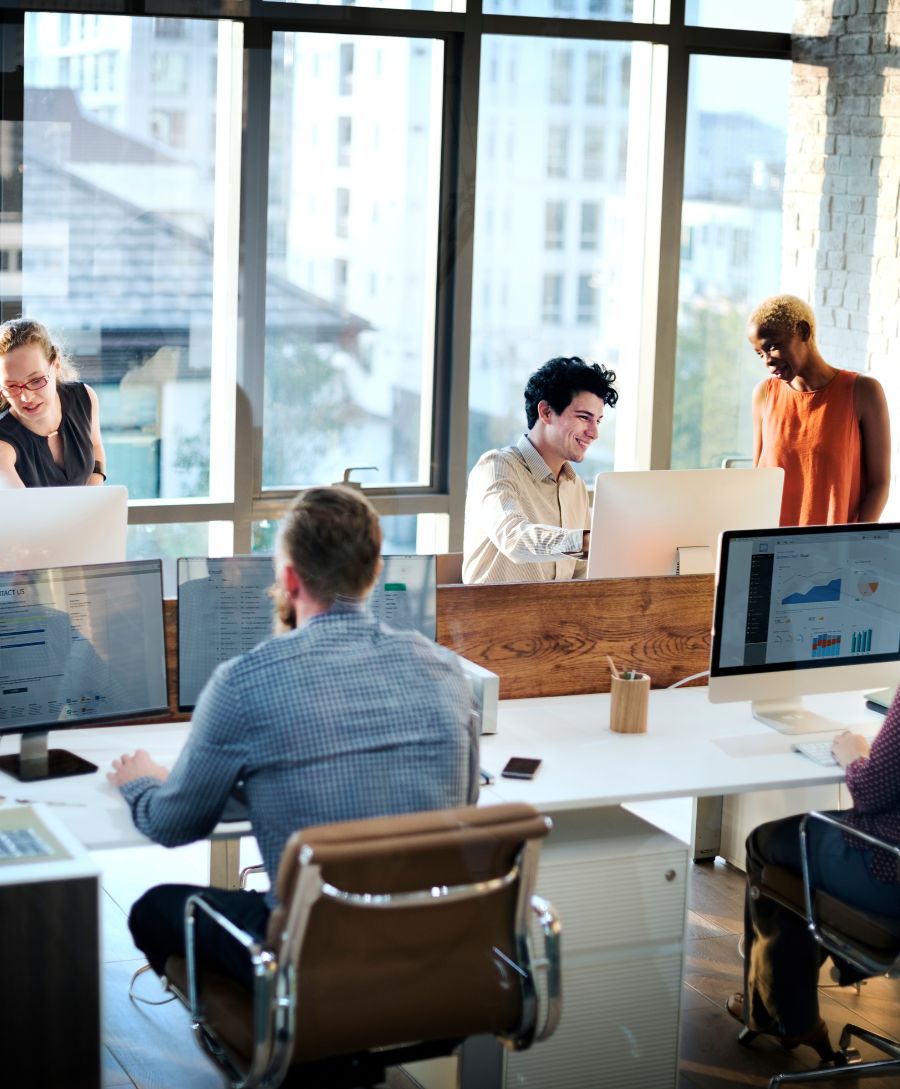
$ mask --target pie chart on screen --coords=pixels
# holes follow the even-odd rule
[[[873,596],[878,591],[879,583],[878,578],[868,575],[860,578],[857,584],[858,591],[861,597],[866,597]]]

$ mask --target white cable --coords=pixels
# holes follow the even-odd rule
[[[709,670],[707,669],[685,677],[668,686],[669,689],[675,689],[693,680],[710,675],[709,674]]]

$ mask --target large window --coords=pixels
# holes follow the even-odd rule
[[[522,394],[529,375],[550,357],[576,355],[611,366],[628,384],[636,379],[637,299],[627,286],[635,255],[642,251],[640,227],[646,212],[640,183],[629,189],[624,170],[606,168],[607,134],[622,133],[627,161],[629,125],[638,133],[646,133],[646,108],[591,92],[600,73],[630,69],[631,44],[568,41],[572,95],[564,123],[558,122],[553,80],[540,75],[556,73],[560,51],[552,42],[534,38],[491,37],[487,52],[503,77],[492,83],[483,76],[478,127],[514,127],[519,137],[512,153],[492,161],[479,160],[474,259],[476,281],[493,283],[494,293],[473,299],[469,410],[468,463],[470,467],[485,449],[512,443],[525,428]],[[602,468],[613,468],[617,413],[607,412],[598,439],[578,471],[590,480]],[[577,149],[578,163],[569,168],[572,148]],[[575,228],[566,231],[566,209]]]
[[[36,12],[23,0],[6,0],[0,34],[3,56],[25,60],[6,72],[0,122],[0,319],[26,312],[46,322],[99,395],[110,480],[127,484],[132,499],[130,548],[134,554],[259,548],[297,488],[340,480],[349,468],[385,516],[391,548],[461,548],[466,472],[485,449],[513,442],[525,427],[521,395],[529,374],[553,355],[578,355],[615,369],[620,397],[580,471],[588,481],[599,469],[709,465],[749,452],[749,394],[760,368],[744,344],[743,319],[759,297],[781,288],[781,219],[793,3],[758,0],[484,0],[478,19],[466,15],[466,0],[324,0],[314,13],[306,3],[247,4],[241,0],[154,0],[150,16],[117,16],[97,0],[70,0],[65,13]],[[687,107],[687,141],[678,128]]]
[[[269,201],[270,237],[286,237],[285,250],[269,250],[267,282],[263,486],[275,490],[336,481],[349,466],[378,467],[365,481],[376,486],[431,484],[431,393],[434,373],[438,192],[440,154],[443,54],[441,42],[380,37],[353,38],[321,34],[277,34],[273,74],[272,125],[281,124],[285,139],[271,142],[269,162],[270,190],[285,194],[283,201]]]
[[[703,57],[692,58],[686,147],[672,461],[673,468],[715,467],[728,457],[749,457],[752,453],[751,392],[765,372],[746,342],[745,323],[750,310],[762,299],[781,290],[782,195],[786,146],[789,64],[779,60]]]
[[[705,27],[718,27],[734,29],[755,30],[764,29],[774,31],[789,32],[792,26],[795,4],[787,0],[757,0],[751,3],[742,3],[735,0],[687,0],[685,7],[685,18],[687,23]]]
[[[207,120],[217,109],[216,89],[206,76],[219,48],[203,23],[171,19],[96,16],[90,37],[71,37],[69,16],[34,13],[25,18],[25,77],[20,297],[22,312],[45,323],[99,397],[110,482],[126,484],[132,499],[209,496],[211,371],[213,367],[216,143]]]

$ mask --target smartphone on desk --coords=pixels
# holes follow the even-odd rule
[[[511,757],[507,762],[501,772],[501,776],[508,778],[529,780],[533,778],[541,764],[542,760],[533,758]]]

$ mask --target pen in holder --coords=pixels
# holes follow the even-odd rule
[[[613,732],[624,733],[643,733],[647,731],[650,679],[649,675],[635,671],[620,672],[615,669],[611,677],[610,728]]]

